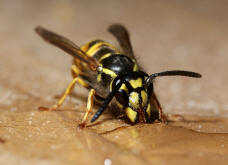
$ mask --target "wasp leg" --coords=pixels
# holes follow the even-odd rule
[[[67,96],[71,94],[72,90],[76,83],[78,83],[83,86],[87,84],[81,79],[82,78],[77,77],[75,78],[74,78],[68,86],[64,93],[64,94],[54,106],[52,106],[50,110],[54,110],[61,106],[66,98]]]
[[[82,74],[80,70],[76,65],[72,65],[71,69],[72,71],[72,76],[75,78],[79,77],[78,76]],[[83,80],[81,78],[77,78],[79,79],[78,82],[79,84],[88,89],[89,89],[89,85]]]
[[[75,65],[72,65],[71,68],[72,76],[75,77],[79,77],[77,76],[81,74],[81,73],[80,69]]]
[[[167,118],[164,114],[162,110],[162,108],[155,94],[153,93],[152,97],[154,102],[155,102],[158,107],[159,115],[159,120],[164,123],[167,124]]]
[[[68,86],[65,91],[63,95],[55,105],[50,108],[40,107],[38,108],[41,110],[55,110],[62,105],[67,96],[70,95],[72,90],[76,83],[78,83],[86,88],[88,88],[88,84],[79,77],[78,77],[80,70],[74,65],[72,65],[72,73],[74,77],[74,78]]]
[[[71,70],[72,68],[72,74],[73,74],[75,78],[72,81],[68,86],[64,93],[64,94],[59,100],[57,104],[52,107],[52,110],[54,107],[54,110],[62,105],[64,101],[69,94],[71,94],[71,92],[73,88],[77,82],[81,85],[87,88],[88,88],[88,86],[86,82],[85,82],[80,78],[77,76],[80,74],[80,70],[78,69],[76,65],[72,65]]]
[[[91,89],[89,93],[87,104],[87,110],[84,116],[82,121],[79,125],[79,127],[83,128],[86,127],[86,122],[88,118],[89,113],[92,111],[94,101],[94,97],[96,93],[94,89]]]

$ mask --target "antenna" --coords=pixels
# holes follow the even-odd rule
[[[165,71],[157,73],[155,73],[151,75],[147,78],[146,83],[147,84],[151,83],[153,79],[157,78],[155,77],[166,76],[183,76],[195,78],[201,78],[202,76],[201,74],[194,72],[190,71],[178,70],[173,70],[171,71]]]

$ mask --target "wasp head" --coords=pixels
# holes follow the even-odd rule
[[[123,109],[124,109],[127,116],[132,123],[138,122],[149,122],[149,119],[151,114],[150,103],[150,99],[153,88],[153,84],[152,83],[148,86],[146,83],[146,78],[149,76],[145,73],[141,72],[134,72],[124,76],[124,80],[118,91],[117,91],[115,95],[118,105]],[[112,83],[116,84],[118,83],[118,79],[115,83],[115,81]]]
[[[152,114],[151,109],[150,102],[153,91],[153,81],[156,77],[163,76],[184,76],[196,78],[200,78],[202,76],[198,73],[189,71],[177,70],[173,70],[171,71],[167,71],[156,73],[153,74],[149,76],[144,72],[139,71],[137,72],[133,72],[126,75],[122,79],[121,84],[119,84],[120,88],[118,88],[118,90],[115,95],[116,99],[119,104],[121,108],[125,109],[126,114],[132,123],[139,122],[149,122]],[[118,79],[117,82],[113,84],[118,84]]]

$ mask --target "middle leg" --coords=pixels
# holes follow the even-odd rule
[[[72,74],[74,78],[71,82],[67,87],[63,95],[56,104],[51,107],[52,108],[39,107],[40,110],[55,110],[62,105],[67,96],[70,95],[76,83],[78,83],[84,87],[88,89],[89,87],[87,83],[82,79],[79,77],[77,76],[80,74],[80,70],[78,69],[76,65],[72,65]]]

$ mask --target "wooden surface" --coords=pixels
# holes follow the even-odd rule
[[[5,1],[0,2],[0,91],[0,164],[107,164],[176,164],[198,164],[202,165],[219,164],[228,164],[228,103],[227,68],[228,54],[228,34],[227,30],[228,22],[227,1],[204,1],[206,2],[176,0],[171,2],[165,1],[94,1],[23,1]],[[181,114],[183,118],[173,117],[169,119],[175,120],[166,125],[159,123],[130,125],[122,118],[118,118],[108,111],[94,124],[90,124],[88,128],[81,130],[76,127],[82,118],[85,111],[88,91],[79,86],[75,86],[74,97],[68,98],[66,103],[56,111],[50,112],[39,112],[37,106],[50,106],[57,102],[58,98],[71,80],[70,66],[71,62],[70,56],[44,42],[35,34],[34,29],[38,24],[69,38],[77,44],[81,45],[90,40],[98,38],[105,39],[117,46],[116,40],[106,31],[109,24],[117,22],[122,23],[129,29],[135,53],[139,62],[148,73],[152,73],[172,69],[180,69],[196,71],[202,73],[203,79],[193,79],[180,77],[160,78],[155,83],[155,90],[166,114]],[[99,107],[95,105],[93,113]]]

